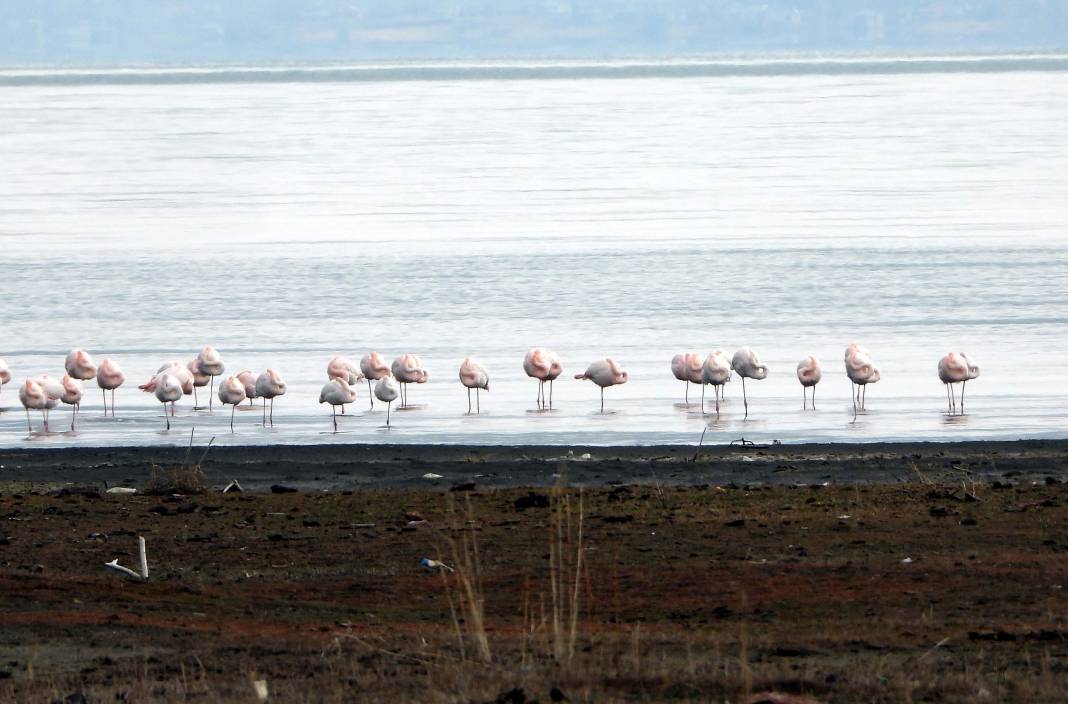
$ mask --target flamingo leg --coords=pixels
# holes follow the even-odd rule
[[[272,396],[271,401],[269,418],[271,427],[273,428],[273,407],[274,399]]]
[[[332,410],[332,417],[333,421],[334,431],[336,434],[338,427],[337,429],[336,410],[336,406],[333,405],[331,406]]]
[[[237,404],[236,403],[232,405],[232,409],[230,425],[232,434],[234,432],[234,428],[233,424],[234,420],[234,414],[236,410],[236,406]]]
[[[267,400],[264,396],[263,403],[263,413],[262,426],[266,428],[266,424],[267,416],[266,417],[267,410],[266,412]],[[273,398],[272,401],[273,403]]]
[[[111,409],[112,417],[115,418],[115,389],[111,389]]]
[[[803,386],[803,410],[807,410],[807,387]]]
[[[197,387],[194,383],[194,409],[199,408],[199,403],[198,398]]]
[[[544,380],[538,379],[538,389],[536,401],[536,405],[539,409],[543,408],[544,402]]]
[[[866,411],[866,384],[862,386],[862,394],[861,408]]]
[[[476,388],[476,413],[480,415],[480,389]]]
[[[75,424],[77,413],[77,406],[76,404],[72,406],[71,432],[75,432]]]
[[[687,406],[689,405],[688,394],[689,386],[690,384],[688,380],[684,381],[685,391],[685,402]]]
[[[214,376],[210,376],[209,397],[209,413],[213,412],[212,411],[213,405],[213,397],[214,393],[213,392]]]
[[[701,403],[701,411],[703,415],[705,412],[705,386],[706,385],[702,384]],[[688,388],[690,382],[686,382]],[[687,401],[687,407],[688,405],[688,399]]]
[[[604,411],[604,387],[600,387],[601,407],[601,412],[603,415]]]
[[[391,402],[387,402],[387,422],[386,424],[387,428],[390,427],[390,412]]]
[[[468,411],[468,415],[470,415],[472,410],[471,403],[471,395],[470,393],[471,389],[469,388],[467,389]]]
[[[744,408],[745,412],[744,415],[743,420],[747,420],[748,406],[747,401],[747,397],[745,383],[745,378],[746,377],[742,376],[743,400]]]
[[[107,401],[106,390],[102,388],[101,388],[104,407],[104,415],[106,418],[107,414]]]
[[[47,433],[49,429],[48,426],[48,419],[49,413],[47,408],[42,411],[43,412],[44,420],[44,429],[46,433]]]
[[[816,385],[813,385],[812,390],[811,402],[812,404],[812,410],[816,410],[815,401],[815,395]]]
[[[370,402],[370,409],[374,410],[373,409],[374,405],[374,397],[372,391],[371,381],[368,377],[367,381],[368,387],[368,391]]]
[[[25,410],[26,412],[28,431],[30,433],[32,433],[32,426],[31,424],[29,410],[27,406]]]
[[[716,393],[716,413],[718,418],[720,414],[720,399],[724,390],[721,384],[715,387]]]
[[[853,391],[856,385],[851,382],[851,396],[853,399],[853,404],[854,414],[853,418],[852,423],[856,423],[857,413],[857,400],[858,394],[855,394]]]
[[[549,401],[548,407],[551,409],[552,407],[552,403],[553,381],[555,380],[550,380],[549,383],[550,388]]]
[[[166,402],[163,402],[163,409],[165,420],[165,426],[168,431],[170,428],[170,417],[167,412]]]

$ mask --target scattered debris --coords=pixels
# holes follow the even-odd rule
[[[109,494],[124,495],[132,495],[138,493],[136,488],[116,486],[111,488],[107,489],[105,493]]]
[[[443,475],[431,472],[428,472],[421,476],[424,479],[431,479],[429,480],[439,479],[443,478]]]
[[[266,679],[261,679],[257,680],[253,680],[252,683],[255,694],[258,700],[262,702],[267,700],[269,696],[269,692]]]
[[[429,570],[444,570],[450,572],[454,572],[454,569],[443,562],[425,557],[421,559],[420,564],[425,568]]]
[[[230,481],[222,491],[222,493],[242,493],[243,489],[238,481],[235,479]]]
[[[140,573],[118,564],[118,558],[113,559],[111,562],[105,563],[106,567],[117,571],[137,581],[147,582],[149,578],[149,574],[145,541],[144,537],[138,536],[139,550]]]

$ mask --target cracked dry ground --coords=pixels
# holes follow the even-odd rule
[[[944,701],[1065,701],[1068,684],[1068,484],[894,485],[862,487],[693,487],[617,486],[582,491],[582,543],[577,542],[579,492],[569,491],[571,531],[555,532],[551,513],[563,507],[562,493],[516,489],[455,493],[407,490],[149,497],[5,488],[0,504],[0,701],[256,701],[252,680],[266,680],[272,701],[588,701],[747,701],[753,693],[772,691],[821,702]],[[581,552],[574,656],[553,659],[551,552],[559,549],[569,567]],[[490,663],[478,660],[471,618],[451,616],[468,560],[451,549],[464,534],[477,538]],[[146,537],[152,575],[148,584],[130,581],[102,566],[111,558],[135,567],[137,534]],[[462,568],[447,578],[419,567],[425,555]],[[576,595],[569,571],[561,574],[559,601]]]

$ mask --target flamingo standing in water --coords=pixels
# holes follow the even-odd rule
[[[263,398],[264,415],[263,424],[266,428],[267,420],[267,400],[271,400],[270,421],[273,428],[273,404],[276,397],[284,395],[287,389],[286,383],[278,372],[272,368],[268,368],[256,378],[255,389],[256,396]]]
[[[528,351],[524,358],[523,367],[526,374],[530,377],[538,379],[539,383],[538,396],[536,403],[539,408],[546,408],[544,388],[545,382],[549,381],[549,401],[547,407],[552,408],[552,398],[553,382],[562,372],[562,366],[558,355],[553,351],[535,347]]]
[[[327,375],[329,380],[338,379],[344,380],[348,385],[353,386],[357,384],[362,378],[358,366],[349,359],[341,356],[335,356],[328,362],[327,369]],[[345,408],[343,403],[341,406],[342,414],[345,414]]]
[[[194,391],[194,378],[192,373],[178,361],[170,361],[161,366],[153,377],[147,382],[138,386],[140,390],[151,393],[157,392],[159,376],[164,373],[169,374],[177,384],[183,395],[191,395]],[[173,402],[180,399],[181,395],[176,399],[168,399],[172,403],[171,410],[172,417],[175,411]]]
[[[0,392],[3,386],[11,381],[12,375],[8,366],[4,360],[0,358]]]
[[[407,384],[412,383],[422,384],[428,381],[428,373],[423,367],[420,358],[416,355],[409,352],[395,359],[392,364],[392,375],[399,383],[401,387],[401,408],[408,408],[407,395]]]
[[[962,384],[960,400],[961,410],[961,414],[964,415],[964,393],[967,381],[977,378],[980,374],[980,368],[976,362],[966,353],[960,352],[961,355],[967,363],[968,367],[968,376]]]
[[[212,401],[214,378],[220,375],[226,370],[221,356],[217,350],[210,345],[204,347],[197,357],[198,367],[200,373],[209,377],[209,413],[212,412]]]
[[[36,410],[42,413],[44,433],[48,431],[47,416],[49,410],[58,404],[58,400],[50,398],[44,389],[38,381],[27,379],[19,389],[18,396],[26,411],[28,432],[32,433],[32,426],[30,420],[30,410]]]
[[[390,404],[398,398],[400,391],[399,383],[390,375],[379,380],[374,387],[374,395],[382,402],[387,403],[387,411],[386,428],[390,427]]]
[[[154,392],[155,397],[163,404],[163,411],[167,430],[170,430],[170,419],[174,414],[174,403],[183,397],[184,392],[181,381],[174,375],[175,367],[165,367],[165,370],[160,372],[148,383],[139,387],[143,390]],[[170,414],[168,415],[167,403],[171,404]]]
[[[699,355],[695,352],[684,352],[673,357],[671,361],[671,370],[676,379],[685,382],[685,403],[689,407],[688,392],[690,383],[697,383],[704,386],[702,375],[703,364]],[[702,394],[705,392],[702,387]]]
[[[250,406],[254,405],[253,400],[258,397],[256,390],[256,382],[258,377],[250,370],[244,370],[236,375],[243,387]]]
[[[476,413],[480,413],[479,391],[483,389],[488,391],[489,387],[489,379],[488,374],[483,365],[469,357],[466,357],[461,364],[459,370],[459,378],[462,384],[467,388],[468,404],[468,414],[471,414],[471,389],[476,389]]]
[[[953,384],[959,383],[964,384],[968,380],[969,368],[968,360],[962,354],[955,352],[950,352],[939,360],[937,368],[939,380],[946,386],[947,396],[947,413],[951,415],[956,412],[956,399],[952,390]],[[962,387],[961,413],[963,414],[963,385]]]
[[[372,380],[381,380],[391,375],[390,367],[388,366],[377,352],[373,351],[362,357],[360,361],[360,370],[363,377],[367,380],[370,402],[370,407],[373,411],[375,394],[372,391]]]
[[[858,403],[860,410],[865,410],[866,394],[866,385],[876,383],[881,380],[881,373],[875,365],[871,356],[867,349],[852,342],[845,352],[845,364],[847,375],[857,388],[854,394],[852,385],[850,393],[853,397],[854,411],[853,424],[857,421]]]
[[[613,359],[607,357],[591,363],[585,372],[575,375],[575,379],[588,379],[600,387],[601,407],[601,413],[604,414],[604,388],[625,383],[629,380],[629,374]]]
[[[220,401],[225,405],[231,405],[232,407],[230,426],[232,434],[234,431],[234,414],[238,405],[245,400],[246,396],[245,385],[236,375],[229,375],[220,385],[220,389],[218,393]]]
[[[336,408],[349,403],[353,403],[356,399],[356,394],[355,390],[351,388],[346,380],[341,378],[329,380],[322,388],[319,397],[319,403],[327,403],[331,405],[333,418],[334,431],[337,432]]]
[[[81,381],[86,381],[94,379],[96,375],[97,369],[90,354],[83,349],[79,348],[75,348],[68,353],[65,360],[65,368],[68,375],[73,379]],[[80,405],[80,397],[77,405]]]
[[[730,362],[727,358],[725,352],[721,350],[714,350],[706,359],[701,367],[702,399],[701,403],[702,413],[704,413],[704,385],[713,385],[716,401],[716,412],[718,417],[720,410],[720,402],[724,385],[730,379],[731,369]]]
[[[803,388],[803,410],[807,410],[807,389],[812,387],[812,407],[815,411],[814,395],[816,386],[820,381],[822,377],[822,368],[818,359],[814,356],[808,356],[797,364],[797,377]]]
[[[192,380],[194,400],[194,410],[202,410],[199,404],[197,389],[209,385],[211,377],[206,374],[201,373],[198,357],[194,357],[187,362],[186,369],[192,376]]]
[[[111,411],[114,418],[115,414],[115,407],[114,394],[115,390],[125,382],[125,376],[119,365],[109,358],[105,358],[101,363],[97,369],[96,378],[97,385],[101,389],[104,403],[104,415],[107,415],[107,392],[109,389],[112,393]]]
[[[63,403],[72,406],[71,432],[75,431],[75,424],[78,412],[83,395],[84,387],[81,381],[73,378],[69,374],[65,374],[61,380],[61,384],[63,388],[63,393],[60,399]]]
[[[751,348],[746,347],[737,350],[733,356],[731,364],[733,369],[742,378],[743,398],[745,414],[743,419],[747,419],[748,408],[745,381],[747,377],[756,380],[764,380],[769,372],[767,366],[761,363],[757,355]]]

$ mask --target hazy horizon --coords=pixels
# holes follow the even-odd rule
[[[800,54],[869,55],[1056,51],[1068,49],[1068,0],[1025,0],[1008,4],[986,0],[859,0],[768,0],[764,2],[685,0],[664,4],[643,0],[465,0],[436,3],[414,0],[386,3],[322,0],[300,3],[205,0],[83,3],[66,0],[48,0],[30,5],[9,0],[0,0],[0,67],[64,67],[271,64],[312,64],[399,60],[578,59],[709,57],[729,55]]]

